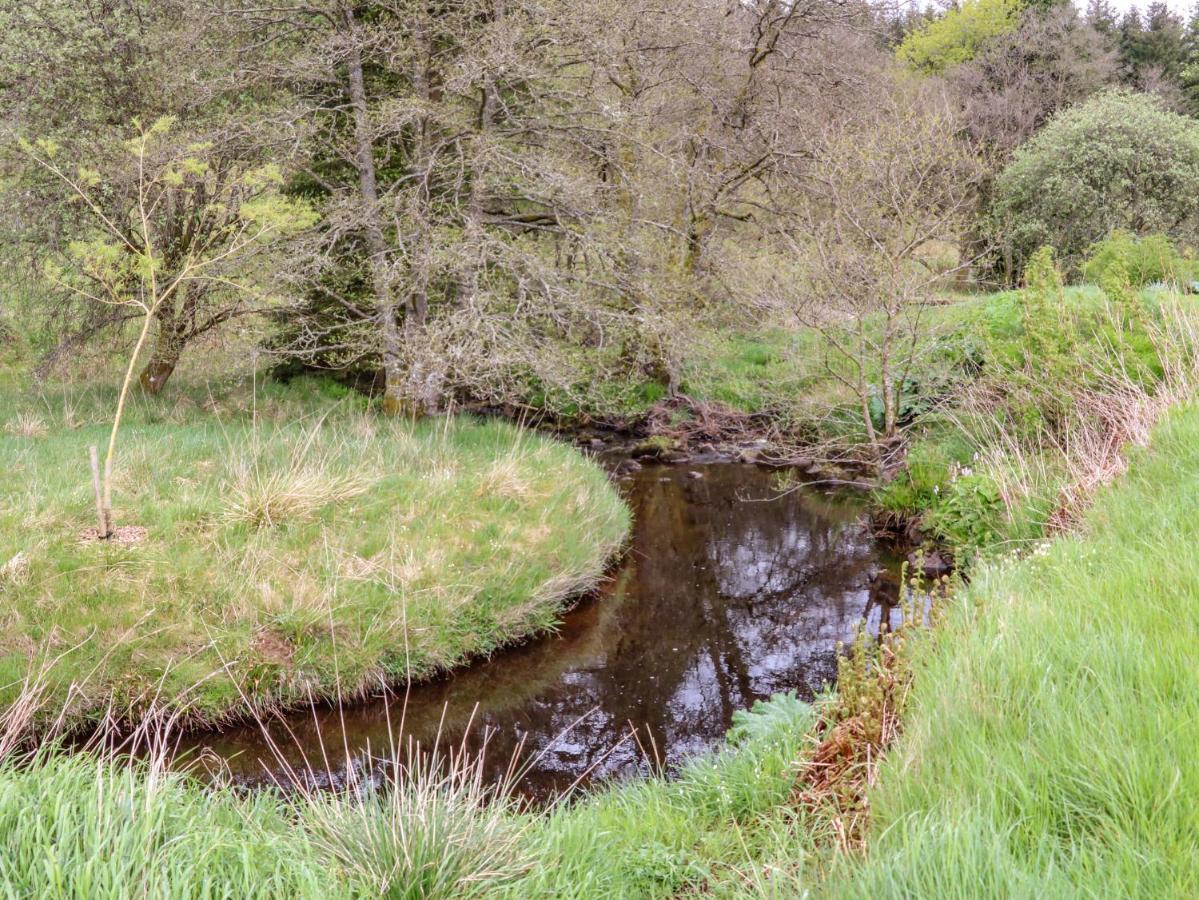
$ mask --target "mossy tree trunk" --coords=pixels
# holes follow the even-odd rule
[[[140,385],[145,392],[152,395],[160,394],[177,367],[187,340],[186,327],[182,318],[172,304],[164,303],[154,315],[157,331],[153,350],[150,358],[139,377]]]

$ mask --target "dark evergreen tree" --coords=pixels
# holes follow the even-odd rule
[[[1147,9],[1145,28],[1141,40],[1142,64],[1168,78],[1177,78],[1185,62],[1186,53],[1184,22],[1161,0],[1155,0]]]
[[[1130,85],[1136,82],[1141,71],[1143,60],[1142,46],[1144,29],[1139,10],[1134,6],[1125,13],[1120,22],[1117,40],[1121,79]]]
[[[1085,22],[1098,33],[1113,40],[1118,30],[1118,20],[1114,9],[1108,0],[1088,0],[1085,16]]]

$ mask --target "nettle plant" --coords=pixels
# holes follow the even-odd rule
[[[60,148],[50,140],[23,141],[19,148],[62,188],[80,211],[79,235],[57,256],[46,261],[42,269],[50,282],[68,293],[111,310],[117,323],[136,326],[136,337],[121,380],[101,475],[96,447],[91,448],[98,521],[97,536],[102,540],[112,537],[112,469],[119,427],[139,360],[157,323],[160,350],[180,317],[208,317],[213,326],[243,312],[271,306],[271,255],[287,238],[312,226],[317,216],[305,202],[287,197],[281,191],[283,176],[277,166],[238,165],[203,142],[190,141],[180,135],[174,119],[167,117],[145,126],[135,122],[133,138],[114,142],[104,159],[90,164],[62,159]],[[177,356],[143,373],[143,386],[153,394],[172,369]]]

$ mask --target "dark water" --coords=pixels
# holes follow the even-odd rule
[[[486,747],[486,767],[499,779],[518,750],[528,769],[518,789],[532,799],[548,798],[577,782],[649,772],[716,746],[730,725],[733,713],[775,693],[792,690],[809,699],[836,675],[836,642],[849,640],[864,617],[874,631],[894,614],[896,561],[864,531],[852,506],[810,490],[778,495],[770,471],[740,463],[683,467],[649,466],[621,482],[637,522],[628,558],[601,592],[569,613],[557,634],[502,653],[469,669],[411,690],[409,696],[295,713],[271,725],[269,742],[258,724],[192,737],[183,746],[192,760],[218,761],[241,784],[269,781],[288,768],[318,771],[317,783],[342,781],[347,767],[364,768],[369,755],[384,756],[399,730],[427,747],[439,736],[444,746]]]

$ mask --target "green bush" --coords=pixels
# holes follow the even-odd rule
[[[986,41],[1016,29],[1023,4],[1020,0],[967,0],[907,35],[897,50],[899,60],[922,72],[937,73],[956,64],[971,60]]]
[[[1019,151],[997,180],[991,224],[1011,263],[1009,275],[1021,270],[1035,249],[1047,244],[1056,247],[1068,270],[1076,270],[1090,246],[1108,235],[1113,227],[1190,241],[1199,231],[1199,122],[1166,110],[1158,99],[1148,95],[1119,90],[1102,93],[1057,115]]]
[[[1129,284],[1135,288],[1154,283],[1186,283],[1193,277],[1194,264],[1180,253],[1167,236],[1158,234],[1139,237],[1124,229],[1116,229],[1102,240],[1092,245],[1082,268],[1083,279],[1091,283],[1103,285],[1115,271],[1117,266],[1122,266]]]

